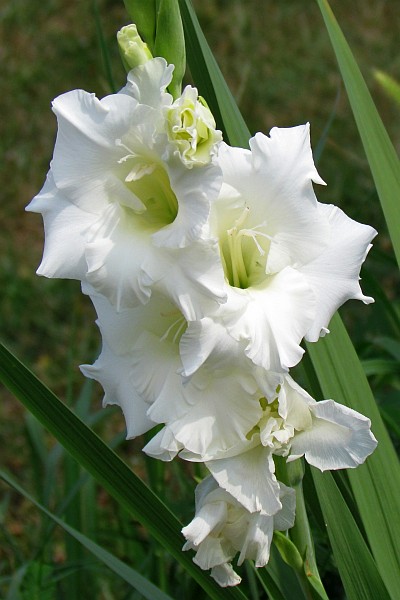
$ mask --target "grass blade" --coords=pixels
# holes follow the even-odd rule
[[[86,536],[66,523],[44,507],[44,506],[37,501],[12,478],[2,470],[0,470],[0,476],[3,480],[36,506],[42,512],[65,530],[72,537],[135,589],[139,591],[143,596],[149,600],[172,600],[171,597],[163,592],[147,579]]]
[[[317,0],[320,9],[337,59],[349,99],[380,200],[399,266],[400,264],[400,212],[399,208],[400,188],[400,162],[377,110],[359,68],[330,7],[327,0]]]
[[[250,137],[250,133],[244,121],[242,116],[203,34],[190,0],[180,0],[181,14],[184,27],[187,50],[187,55],[191,73],[197,86],[211,108],[218,127],[223,131],[225,141],[234,146],[248,147],[248,141]]]
[[[369,550],[353,518],[351,513],[338,488],[331,473],[327,472],[322,474],[316,469],[311,469],[320,504],[326,520],[328,532],[335,558],[348,600],[365,600],[390,598]],[[336,517],[340,513],[340,520]]]
[[[163,503],[130,469],[110,448],[0,343],[0,379],[8,388],[25,406],[60,442],[66,449],[119,503],[123,507],[141,523],[150,533],[188,572],[208,594],[210,598],[218,600],[228,598],[244,600],[244,596],[239,589],[222,589],[204,572],[199,569],[192,561],[189,553],[181,551],[183,541],[180,532],[181,524],[174,514]]]
[[[369,417],[372,422],[372,429],[378,441],[378,447],[365,463],[356,469],[349,469],[347,473],[355,500],[363,522],[371,549],[384,583],[394,599],[400,588],[400,543],[398,513],[398,492],[400,488],[400,471],[398,459],[376,404],[360,362],[339,315],[335,315],[330,324],[331,333],[316,344],[307,344],[309,355],[318,377],[324,398],[332,398],[355,409]],[[341,528],[337,514],[331,526]]]

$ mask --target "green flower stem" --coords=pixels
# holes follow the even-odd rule
[[[302,559],[302,565],[300,565],[298,560],[291,560],[290,564],[295,571],[306,598],[310,600],[322,599],[329,600],[320,578],[316,561],[313,540],[305,505],[302,482],[304,474],[304,468],[303,461],[299,459],[289,463],[282,459],[276,461],[278,479],[282,481],[294,489],[296,493],[296,518],[294,526],[290,529],[289,533],[290,539],[296,547]]]
[[[302,481],[304,474],[304,466],[302,460],[297,460],[286,464],[288,483],[296,492],[296,520],[294,526],[290,531],[290,537],[297,547],[301,555],[307,562],[307,567],[313,575],[318,573],[315,557],[314,547],[305,506]]]

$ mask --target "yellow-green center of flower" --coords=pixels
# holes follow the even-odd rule
[[[263,412],[262,417],[246,436],[249,441],[255,436],[259,437],[260,442],[263,446],[271,448],[275,454],[286,456],[289,450],[289,443],[294,434],[294,430],[293,426],[287,424],[285,420],[279,413],[279,401],[277,397],[270,405],[264,397],[259,400]],[[279,385],[276,393],[279,393]]]
[[[149,227],[157,229],[169,224],[175,220],[178,212],[178,201],[171,187],[168,175],[162,164],[157,162],[152,159],[136,153],[128,148],[121,140],[117,140],[117,145],[122,147],[130,152],[117,162],[122,165],[126,166],[127,172],[124,173],[124,182],[129,191],[141,202],[145,209],[140,211],[140,216]]]
[[[250,215],[250,208],[246,205],[243,211],[232,227],[226,230],[220,239],[220,248],[225,275],[230,285],[236,287],[244,289],[256,285],[265,279],[266,271],[266,263],[271,240],[271,237],[262,230],[266,227],[264,222],[252,227],[245,227],[247,221]]]

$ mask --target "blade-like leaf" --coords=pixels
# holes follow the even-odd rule
[[[364,464],[357,468],[348,470],[348,475],[354,497],[363,522],[371,549],[386,586],[394,599],[400,588],[400,542],[398,513],[399,509],[398,492],[400,488],[400,469],[398,459],[376,404],[360,362],[339,315],[335,315],[330,324],[331,333],[316,344],[307,344],[308,351],[325,398],[332,398],[368,416],[372,422],[372,429],[378,441],[377,448]],[[330,526],[341,528],[338,516]]]
[[[133,569],[106,550],[56,516],[37,501],[12,478],[4,471],[0,469],[0,478],[4,480],[7,484],[11,486],[36,506],[40,510],[61,527],[71,536],[113,571],[149,600],[172,600],[170,596],[163,592],[152,583]]]
[[[369,550],[330,472],[322,474],[316,469],[312,469],[313,478],[322,510],[327,524],[327,529],[336,561],[348,600],[360,600],[382,599],[390,598]]]
[[[327,0],[317,0],[336,56],[357,125],[363,144],[381,203],[399,266],[400,264],[400,161],[387,133],[357,64],[331,9]]]
[[[88,427],[0,343],[0,379],[41,423],[55,436],[66,449],[119,503],[123,507],[141,523],[150,533],[189,573],[203,588],[208,594],[210,598],[221,599],[229,598],[244,599],[242,592],[237,589],[222,589],[217,586],[207,573],[203,572],[193,563],[189,554],[181,551],[182,539],[180,532],[181,525],[177,518],[162,502],[99,437]]]
[[[234,146],[248,147],[248,141],[250,137],[250,133],[246,125],[234,99],[225,81],[217,63],[210,49],[199,24],[190,0],[180,0],[181,14],[184,27],[188,60],[192,76],[201,93],[210,106],[218,126],[223,132],[225,141]]]

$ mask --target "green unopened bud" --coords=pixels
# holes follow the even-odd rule
[[[140,65],[145,63],[153,57],[146,43],[141,38],[138,33],[137,28],[135,24],[131,24],[123,27],[117,34],[117,39],[122,60],[125,68],[128,71]]]
[[[283,560],[297,572],[303,572],[304,563],[302,558],[297,548],[291,540],[282,533],[278,531],[274,531],[273,541],[279,552]]]

